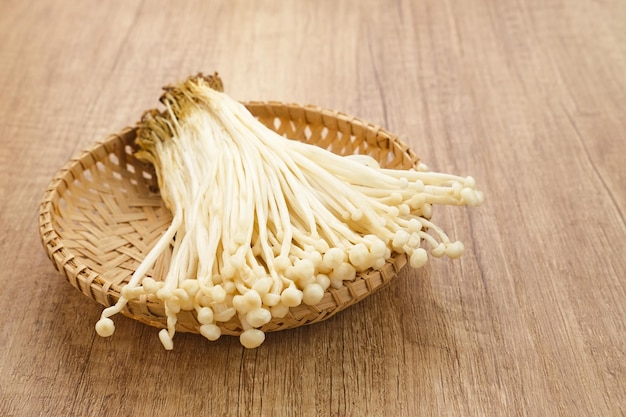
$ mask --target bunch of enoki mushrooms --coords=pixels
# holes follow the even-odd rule
[[[274,318],[285,317],[293,306],[318,304],[328,288],[340,288],[344,282],[354,280],[358,272],[381,269],[394,252],[407,254],[411,268],[420,268],[427,262],[428,256],[457,258],[463,254],[464,246],[460,241],[451,241],[444,231],[430,220],[433,205],[479,206],[484,199],[473,178],[428,171],[424,164],[409,170],[384,169],[371,157],[364,155],[340,156],[319,147],[283,137],[259,122],[242,104],[225,94],[219,77],[200,74],[167,88],[161,100],[166,110],[146,112],[138,124],[137,157],[154,165],[162,199],[173,216],[171,224],[146,256],[122,290],[118,303],[104,310],[95,328],[100,336],[109,336],[115,331],[111,317],[121,311],[129,301],[143,295],[155,296],[164,304],[168,327],[158,332],[165,349],[172,349],[178,313],[182,310],[196,311],[201,335],[214,341],[222,335],[218,323],[237,317],[243,329],[239,340],[245,347],[255,348],[265,340],[265,334],[260,328]],[[154,280],[148,273],[164,250],[172,250],[171,264],[164,279]]]

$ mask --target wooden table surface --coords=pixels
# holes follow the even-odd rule
[[[285,1],[45,1],[0,0],[0,352],[0,416],[202,416],[623,416],[626,412],[626,223],[626,3],[622,1],[510,0]],[[38,207],[47,184],[70,157],[108,135],[136,122],[144,109],[155,107],[161,86],[198,72],[219,71],[231,96],[241,100],[276,100],[334,108],[383,126],[409,144],[433,170],[474,176],[488,200],[479,208],[436,208],[434,220],[467,246],[461,260],[434,259],[421,270],[404,270],[389,286],[324,323],[271,334],[258,350],[245,350],[233,336],[211,343],[197,335],[177,334],[174,351],[164,351],[154,329],[119,316],[115,336],[103,340],[93,331],[102,307],[75,290],[53,267],[39,242]]]

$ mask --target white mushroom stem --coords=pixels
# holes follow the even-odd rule
[[[422,267],[429,257],[421,245],[426,242],[433,256],[459,257],[464,245],[450,240],[443,230],[430,220],[433,204],[460,205],[478,205],[483,199],[472,178],[430,172],[421,164],[417,170],[397,170],[382,168],[369,156],[343,157],[314,146],[284,138],[255,119],[244,106],[220,91],[222,82],[215,77],[197,76],[168,89],[162,99],[166,110],[146,112],[140,123],[137,142],[141,149],[137,155],[155,166],[162,198],[174,215],[172,224],[145,258],[122,291],[122,296],[116,305],[106,308],[95,328],[101,336],[113,334],[113,322],[109,317],[121,311],[129,301],[143,294],[157,298],[165,305],[166,327],[158,335],[165,349],[172,349],[178,315],[181,310],[195,311],[200,325],[200,333],[211,341],[220,337],[219,322],[238,320],[242,328],[241,343],[250,348],[259,346],[265,338],[262,328],[273,317],[284,317],[295,305],[318,303],[329,286],[340,288],[345,281],[353,280],[358,272],[382,268],[393,252],[406,253],[413,267]],[[172,246],[170,267],[162,283],[146,276],[157,258]]]

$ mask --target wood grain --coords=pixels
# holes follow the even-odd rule
[[[521,0],[273,1],[31,1],[0,0],[0,311],[0,416],[252,415],[273,416],[458,416],[622,416],[626,414],[626,221],[626,139],[626,3],[615,0]],[[236,339],[226,337],[212,344],[195,335],[178,334],[174,352],[164,352],[153,329],[119,317],[115,337],[102,340],[92,330],[101,308],[72,288],[54,269],[40,245],[37,227],[38,205],[49,180],[72,155],[137,120],[144,109],[154,107],[162,85],[198,72],[220,71],[229,93],[240,100],[276,100],[331,107],[375,122],[402,136],[432,169],[474,176],[487,196],[486,205],[476,209],[436,209],[435,220],[466,244],[466,255],[458,261],[435,260],[419,271],[406,270],[387,288],[324,323],[269,335],[261,349],[244,350]]]

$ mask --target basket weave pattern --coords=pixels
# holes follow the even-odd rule
[[[63,274],[71,284],[84,294],[106,307],[114,305],[120,296],[120,290],[171,222],[172,216],[160,198],[153,167],[135,159],[135,129],[127,128],[84,151],[65,165],[50,183],[40,204],[39,223],[42,244],[57,270]],[[418,158],[408,147],[393,135],[379,127],[341,113],[312,106],[305,107],[274,102],[250,102],[245,105],[262,123],[288,138],[310,143],[343,155],[354,154],[369,154],[386,168],[407,169],[417,166]],[[302,305],[291,309],[286,317],[272,320],[261,328],[265,333],[323,321],[388,284],[407,263],[406,255],[394,254],[381,270],[362,273],[339,289],[329,288],[320,303],[314,306]],[[141,322],[160,328],[166,327],[165,306],[155,297],[142,296],[129,302],[122,313]],[[180,311],[176,331],[198,333],[200,325],[193,311]],[[165,251],[148,275],[160,281],[168,268],[171,253]],[[238,335],[242,329],[236,316],[228,322],[218,323],[223,334]]]

